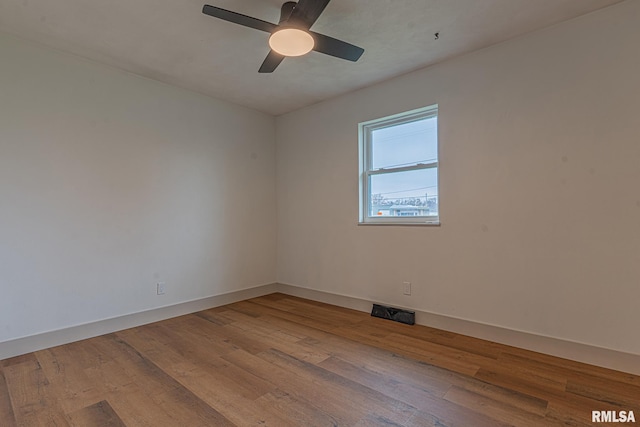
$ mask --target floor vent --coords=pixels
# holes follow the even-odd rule
[[[371,316],[387,319],[410,325],[415,325],[415,312],[376,304],[373,305]]]

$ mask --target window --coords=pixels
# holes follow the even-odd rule
[[[360,174],[360,223],[371,224],[439,224],[438,181],[438,136],[437,128],[438,106],[435,105],[359,124]]]

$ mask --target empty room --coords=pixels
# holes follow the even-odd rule
[[[164,1],[0,0],[0,427],[36,426],[436,426],[447,427],[639,425],[640,413],[640,0],[250,0]]]

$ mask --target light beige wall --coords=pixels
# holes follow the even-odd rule
[[[628,1],[595,13],[277,118],[278,254],[278,282],[386,303],[617,350],[640,354],[640,341],[636,339],[640,314],[640,87],[640,2]],[[441,227],[391,227],[357,226],[358,195],[357,123],[435,103],[439,104]],[[402,281],[413,282],[413,296],[402,296]]]
[[[4,35],[0,35],[0,343],[7,340],[275,282],[275,122],[270,116],[53,51]],[[167,288],[165,296],[156,296],[155,283],[165,281]]]

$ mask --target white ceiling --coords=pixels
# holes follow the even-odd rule
[[[0,0],[0,31],[9,33],[131,72],[269,113],[277,115],[420,68],[474,50],[617,3],[622,0],[333,0],[311,29],[362,47],[366,52],[356,64],[313,52],[300,58],[287,58],[273,74],[259,74],[258,69],[268,51],[268,34],[201,14],[202,5],[206,3],[277,23],[282,0]],[[434,40],[435,32],[440,32],[440,40]]]

